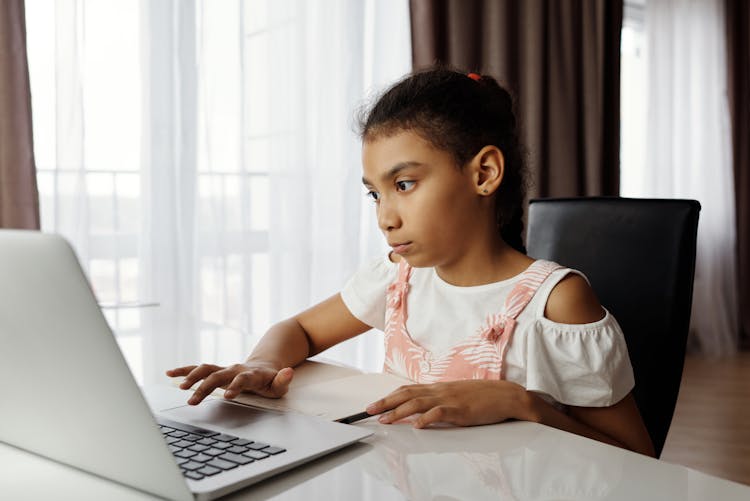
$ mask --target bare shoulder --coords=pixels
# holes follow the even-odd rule
[[[552,290],[548,298],[544,313],[545,317],[557,323],[572,324],[582,324],[594,322],[602,319],[605,313],[594,291],[585,279],[580,275],[572,273],[561,280]]]

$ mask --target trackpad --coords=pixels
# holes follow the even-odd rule
[[[232,435],[285,448],[289,450],[302,444],[307,448],[315,444],[316,448],[330,448],[331,443],[341,442],[342,444],[353,441],[348,438],[353,433],[361,435],[362,430],[337,423],[327,422],[309,416],[259,409],[218,399],[203,402],[196,406],[183,406],[158,413],[165,418]]]
[[[228,429],[241,429],[270,420],[279,419],[279,414],[272,411],[262,410],[221,400],[207,400],[196,406],[186,405],[158,413],[164,417],[190,423],[194,425],[208,428],[217,427]]]

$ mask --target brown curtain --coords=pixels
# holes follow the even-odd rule
[[[27,61],[24,0],[1,0],[0,5],[0,228],[14,228],[39,229],[39,205],[34,162],[30,94],[28,66]]]
[[[727,54],[728,76],[728,90],[731,116],[736,204],[736,215],[737,229],[739,304],[741,339],[744,348],[750,348],[750,4],[745,0],[726,0]]]
[[[530,196],[568,196],[619,195],[619,179],[620,33],[622,22],[622,0],[410,0],[414,68],[418,69],[439,62],[461,69],[492,75],[516,97],[521,141],[528,152],[527,160],[532,182]]]

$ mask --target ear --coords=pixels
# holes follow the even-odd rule
[[[472,170],[472,181],[475,189],[480,196],[490,196],[496,192],[502,181],[504,173],[504,156],[501,150],[495,146],[490,145],[482,148],[478,154],[472,159],[470,163]]]

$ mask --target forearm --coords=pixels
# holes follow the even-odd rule
[[[247,361],[268,363],[278,370],[287,367],[294,367],[310,356],[310,342],[304,330],[293,317],[273,325],[264,335],[248,357]]]
[[[526,420],[539,423],[589,438],[620,447],[624,447],[624,445],[611,437],[592,428],[574,419],[539,397],[530,392],[526,392],[529,398],[527,418]]]
[[[653,457],[654,453],[650,440],[638,440],[637,438],[628,436],[626,440],[616,438],[585,423],[561,411],[532,392],[525,391],[526,396],[524,408],[524,419],[553,427],[602,442]]]
[[[270,365],[277,370],[295,366],[309,357],[324,351],[334,345],[370,329],[369,325],[365,324],[351,314],[341,298],[339,293],[293,317],[276,324],[269,329],[248,358],[248,361]]]

